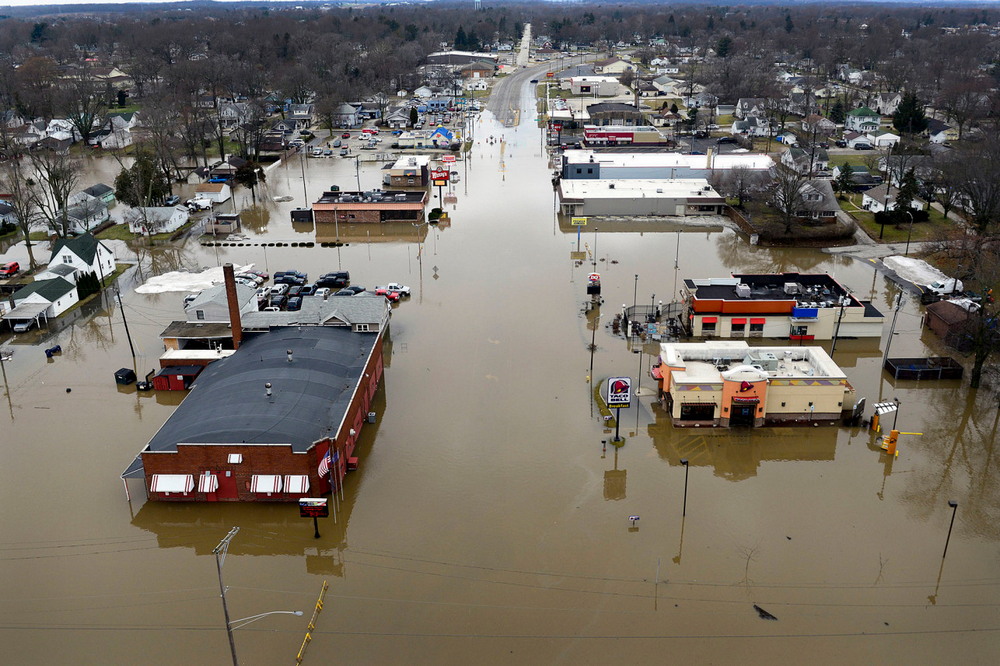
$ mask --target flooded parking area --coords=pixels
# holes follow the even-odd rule
[[[304,611],[306,615],[274,614],[233,632],[241,664],[293,662],[324,580],[330,585],[303,663],[649,663],[672,657],[703,662],[945,662],[957,655],[977,664],[1000,658],[997,558],[1000,553],[1000,491],[994,453],[1000,416],[995,396],[957,381],[897,381],[881,371],[890,317],[881,340],[840,340],[832,356],[867,403],[898,399],[901,436],[898,459],[880,452],[875,435],[862,426],[772,427],[751,429],[675,428],[657,401],[649,371],[660,349],[612,334],[611,319],[625,306],[676,301],[683,278],[725,277],[733,273],[824,272],[889,314],[901,289],[866,262],[810,249],[761,248],[725,226],[660,226],[653,221],[590,224],[579,233],[558,219],[542,135],[524,112],[519,127],[501,127],[486,113],[477,119],[476,144],[456,167],[462,178],[441,196],[451,225],[339,226],[291,223],[290,212],[330,188],[380,187],[382,163],[333,158],[289,161],[270,170],[256,206],[240,191],[236,201],[247,220],[244,243],[202,246],[194,236],[174,245],[130,248],[137,265],[120,279],[121,307],[112,289],[77,312],[70,324],[1,342],[13,355],[3,362],[0,577],[5,582],[0,610],[5,659],[17,664],[88,663],[215,664],[230,661],[214,547],[238,525],[221,568],[233,620],[273,611]],[[146,502],[141,484],[131,482],[131,503],[118,476],[176,408],[183,394],[115,385],[113,372],[125,366],[144,376],[164,349],[158,333],[183,314],[183,292],[136,293],[150,276],[176,270],[198,271],[228,262],[275,270],[350,270],[353,283],[369,287],[395,280],[411,286],[412,297],[393,306],[383,385],[374,397],[377,422],[361,431],[359,469],[348,476],[337,518],[320,519],[319,539],[293,504],[193,504]],[[891,346],[893,356],[946,355],[923,326],[920,303],[907,297],[898,314]],[[596,385],[611,376],[631,376],[637,397],[621,414],[619,447],[592,399]],[[601,274],[604,304],[586,312],[588,274]],[[47,359],[42,350],[59,344],[63,352]]]

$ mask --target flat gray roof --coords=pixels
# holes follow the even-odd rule
[[[296,453],[305,452],[317,440],[335,434],[349,405],[359,378],[380,336],[355,333],[345,327],[287,327],[249,336],[233,355],[209,364],[196,380],[189,394],[149,442],[143,451],[176,452],[178,443],[205,444],[289,444]],[[137,457],[122,476],[129,476],[142,468],[141,457]],[[265,385],[270,382],[272,395],[267,397]],[[292,362],[287,359],[287,349],[292,351]]]
[[[261,311],[244,313],[241,318],[244,329],[266,330],[271,327],[303,325],[318,326],[336,319],[346,325],[365,324],[382,326],[386,318],[389,308],[388,302],[385,297],[371,292],[363,292],[354,296],[335,296],[331,295],[327,298],[308,296],[302,298],[301,310],[295,311]]]

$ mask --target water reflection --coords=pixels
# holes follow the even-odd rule
[[[758,468],[765,462],[806,461],[834,461],[839,430],[838,427],[725,429],[721,428],[704,429],[674,428],[669,417],[658,405],[654,405],[655,423],[648,426],[647,431],[659,456],[673,465],[680,466],[680,459],[685,458],[693,467],[712,467],[716,476],[732,481],[739,481],[756,476]]]
[[[316,243],[324,242],[331,243],[336,241],[356,243],[415,242],[424,242],[428,236],[428,224],[414,224],[403,222],[388,222],[384,223],[346,223],[342,224],[316,223]]]

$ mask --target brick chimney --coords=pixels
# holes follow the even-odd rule
[[[223,265],[225,287],[230,319],[234,349],[239,349],[242,339],[242,331],[240,311],[240,305],[238,301],[234,272],[234,266],[230,263]]]

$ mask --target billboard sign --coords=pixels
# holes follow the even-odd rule
[[[608,379],[608,393],[607,406],[610,408],[616,408],[629,407],[631,402],[631,377],[612,377]]]
[[[329,512],[328,504],[326,498],[300,498],[299,502],[300,512],[300,517],[329,517]]]
[[[432,169],[430,172],[430,176],[432,180],[437,181],[442,181],[447,182],[450,178],[450,171],[446,169]]]

